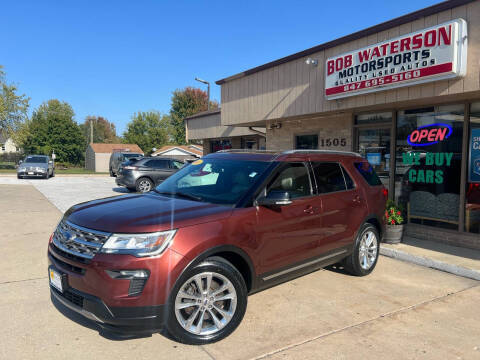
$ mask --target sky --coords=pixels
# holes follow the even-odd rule
[[[3,2],[0,17],[2,36],[0,48],[0,62],[7,74],[7,80],[16,84],[20,91],[31,98],[31,112],[43,102],[53,98],[68,102],[76,112],[75,120],[81,124],[88,115],[103,116],[116,125],[117,133],[121,135],[134,112],[155,110],[165,113],[169,112],[172,91],[192,85],[206,90],[206,86],[193,80],[199,77],[211,82],[211,98],[220,101],[220,88],[215,81],[271,61],[320,44],[439,2],[423,0],[386,1],[382,0],[356,1],[351,0],[335,1],[269,0],[243,1],[140,1],[101,0],[93,1],[17,1]]]

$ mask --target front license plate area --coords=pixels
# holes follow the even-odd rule
[[[33,175],[35,173],[33,172],[28,172],[28,175]]]
[[[52,286],[62,293],[63,293],[64,289],[63,283],[64,285],[63,277],[65,276],[61,274],[56,270],[52,267],[50,267],[49,270],[49,281],[51,286]]]

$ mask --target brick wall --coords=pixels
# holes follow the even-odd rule
[[[317,134],[319,139],[319,145],[318,149],[323,150],[337,150],[352,151],[352,126],[351,122],[352,116],[349,112],[332,117],[324,118],[316,118],[314,117],[302,120],[278,121],[281,125],[280,129],[275,128],[270,131],[269,124],[276,124],[276,122],[267,124],[267,131],[266,146],[268,150],[287,150],[294,149],[295,145],[295,135]],[[333,139],[345,139],[346,145],[342,147],[340,144],[327,146],[327,139],[333,142]]]

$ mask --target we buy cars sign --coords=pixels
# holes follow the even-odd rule
[[[467,22],[461,18],[451,21],[376,44],[354,51],[328,58],[325,64],[325,95],[327,99],[334,99],[383,90],[461,76],[465,76],[467,55]]]

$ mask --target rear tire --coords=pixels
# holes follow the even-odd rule
[[[375,226],[369,223],[362,224],[355,241],[353,253],[348,257],[344,261],[345,270],[351,274],[357,276],[365,276],[371,273],[375,267],[378,260],[380,244],[378,231]]]
[[[136,191],[139,192],[144,193],[148,192],[152,190],[154,185],[152,181],[148,178],[144,177],[140,178],[136,181]]]
[[[168,332],[179,342],[195,345],[211,343],[218,341],[226,337],[236,329],[242,320],[246,310],[248,294],[244,279],[240,273],[230,262],[220,258],[209,258],[201,263],[187,270],[180,276],[172,290],[167,306],[168,311],[166,324]]]

